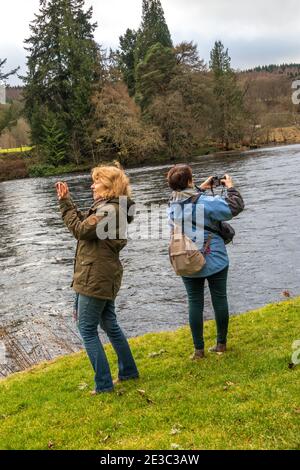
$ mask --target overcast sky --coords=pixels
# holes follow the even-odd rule
[[[216,39],[220,39],[229,50],[233,67],[242,69],[264,64],[288,62],[300,62],[300,0],[162,0],[165,15],[174,43],[184,40],[188,41],[192,40],[197,43],[200,55],[205,61],[209,62],[209,53]],[[25,52],[23,48],[23,41],[29,34],[29,23],[33,18],[39,7],[39,0],[0,0],[0,58],[7,58],[7,69],[21,65],[21,73],[25,73]],[[94,19],[99,24],[95,35],[96,41],[106,47],[117,48],[119,36],[125,32],[127,28],[138,29],[141,20],[142,0],[86,0],[86,5],[94,7]],[[9,83],[16,84],[21,82],[16,78],[12,78]]]

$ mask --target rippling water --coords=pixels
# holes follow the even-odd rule
[[[235,155],[198,157],[191,164],[197,180],[201,181],[210,175],[231,173],[245,200],[246,210],[232,221],[237,233],[234,243],[228,247],[231,266],[229,280],[229,301],[231,314],[235,314],[281,299],[282,290],[289,290],[292,295],[300,295],[300,234],[299,227],[300,205],[300,144],[252,151]],[[72,328],[71,316],[73,293],[70,287],[73,269],[73,260],[76,242],[64,226],[59,213],[54,184],[58,177],[49,177],[5,182],[0,184],[0,326],[4,324],[26,325],[29,329],[39,319],[51,330],[58,329],[60,321]],[[120,323],[129,336],[139,335],[145,332],[172,329],[188,322],[185,292],[181,280],[174,275],[169,266],[166,240],[144,240],[140,241],[130,241],[122,253],[124,264],[124,274],[123,285],[117,300]],[[164,177],[169,166],[157,166],[129,170],[136,202],[149,204],[166,203],[170,194]],[[84,210],[91,204],[90,179],[88,174],[64,176],[79,207]],[[205,318],[212,318],[212,311],[209,295],[206,295]]]

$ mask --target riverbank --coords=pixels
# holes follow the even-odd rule
[[[0,449],[215,449],[299,449],[299,418],[300,414],[299,391],[299,377],[300,365],[289,369],[292,353],[292,343],[299,338],[300,297],[278,303],[231,318],[228,352],[223,356],[209,355],[203,360],[194,362],[189,359],[192,348],[190,333],[187,327],[168,333],[148,334],[130,341],[141,375],[139,381],[131,381],[117,386],[114,393],[90,397],[89,392],[93,385],[92,372],[85,353],[79,353],[42,364],[30,370],[15,374],[0,382]],[[205,335],[207,347],[214,343],[215,329],[214,322],[205,322]],[[110,346],[105,346],[115,376],[117,371],[115,357]]]
[[[59,176],[65,174],[80,173],[89,171],[97,164],[88,162],[77,165],[71,163],[55,167],[50,165],[37,163],[32,163],[30,155],[21,156],[17,154],[3,155],[0,155],[0,182],[18,179],[37,177]],[[271,146],[280,146],[296,144],[300,143],[300,132],[295,128],[285,128],[283,129],[273,129],[270,139],[266,142],[259,142],[254,145],[244,145],[239,147],[235,147],[227,151],[222,150],[218,147],[213,145],[199,148],[197,154],[187,158],[181,157],[175,157],[171,159],[164,156],[157,155],[152,157],[151,161],[147,160],[139,164],[133,163],[124,166],[128,169],[138,167],[143,167],[163,164],[167,165],[171,165],[178,162],[196,160],[206,155],[211,155],[213,156],[239,154],[248,150],[269,148]],[[104,161],[100,163],[112,164],[112,161]]]

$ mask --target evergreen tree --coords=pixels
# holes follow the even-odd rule
[[[120,43],[119,58],[119,64],[123,75],[123,79],[127,86],[130,96],[134,96],[135,92],[135,59],[134,50],[135,52],[137,33],[133,30],[127,29],[125,34],[119,38]]]
[[[59,123],[66,137],[66,146],[77,163],[81,154],[86,151],[86,139],[85,132],[87,120],[91,119],[91,97],[94,85],[99,78],[99,51],[93,37],[96,23],[92,23],[92,8],[84,11],[84,0],[40,0],[40,9],[30,26],[31,36],[25,41],[28,54],[27,59],[28,75],[24,77],[25,87],[24,95],[25,101],[25,111],[32,128],[32,143],[36,145],[42,144],[43,126],[49,112]]]
[[[222,142],[226,149],[228,149],[230,142],[236,142],[240,140],[243,132],[243,125],[245,114],[242,91],[238,87],[236,75],[231,67],[231,59],[228,53],[228,49],[225,50],[221,41],[216,41],[214,47],[211,52],[210,68],[213,73],[214,86],[213,90],[216,102],[214,108],[212,127],[213,133],[216,138]]]
[[[66,155],[66,137],[60,126],[59,121],[58,123],[56,117],[53,113],[48,113],[42,125],[42,131],[40,147],[44,160],[48,163],[54,166],[57,166],[65,161]]]
[[[143,0],[142,23],[137,33],[135,49],[134,53],[135,57],[135,66],[137,67],[140,61],[143,61],[150,47],[158,43],[165,47],[172,48],[173,46],[171,36],[167,24],[165,20],[164,13],[160,0]]]
[[[5,64],[6,64],[7,60],[8,59],[0,59],[0,83],[5,81],[8,77],[14,75],[19,69],[19,67],[18,67],[14,69],[9,72],[5,73],[4,72],[2,69]]]
[[[162,95],[167,92],[169,84],[175,72],[176,61],[173,49],[167,47],[163,47],[161,44],[157,43],[149,49],[144,61],[140,62],[137,68],[136,75],[136,100],[140,105],[144,112],[157,95]]]

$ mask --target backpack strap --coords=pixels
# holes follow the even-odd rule
[[[204,228],[205,230],[221,236],[221,234],[219,230],[211,228],[210,226],[204,225]],[[198,201],[203,192],[198,192],[200,193],[196,195],[191,198],[191,201],[194,205]],[[193,225],[195,225],[193,219],[192,221]],[[209,237],[212,238],[212,237],[213,236]],[[198,187],[197,189],[199,189]]]
[[[210,234],[209,233],[208,238],[204,246],[203,254],[206,254],[209,249],[211,241],[211,239],[214,237],[212,236],[214,235]]]

